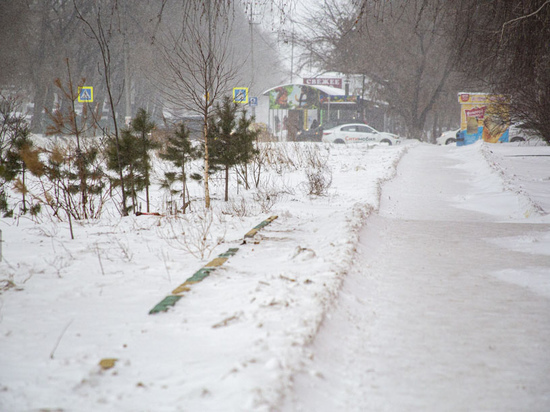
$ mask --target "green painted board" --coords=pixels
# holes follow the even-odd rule
[[[227,258],[231,257],[235,255],[239,249],[237,248],[230,248],[225,252],[217,256],[223,258]]]
[[[153,314],[166,311],[171,307],[175,305],[178,300],[182,298],[182,296],[174,295],[170,295],[168,296],[167,296],[152,309],[151,310],[148,314]]]
[[[187,279],[186,282],[197,282],[202,281],[205,277],[209,276],[210,272],[214,271],[217,268],[213,267],[208,267],[210,268],[203,267],[193,274],[193,276]]]

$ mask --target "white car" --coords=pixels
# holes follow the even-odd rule
[[[401,143],[400,139],[389,133],[380,132],[365,124],[357,123],[353,123],[349,124],[343,124],[323,131],[322,141],[326,143],[361,143],[384,144],[391,145]]]
[[[443,132],[441,136],[436,139],[438,145],[444,145],[455,144],[457,140],[457,136],[460,131],[460,129],[456,129],[449,131]]]
[[[510,126],[509,131],[509,142],[524,142],[528,145],[545,145],[547,144],[541,136],[537,132],[533,130],[527,129],[520,123],[515,123]]]

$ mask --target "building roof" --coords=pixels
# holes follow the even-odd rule
[[[329,96],[345,96],[345,90],[329,86],[319,85],[310,85],[299,83],[290,83],[286,84],[281,84],[266,90],[261,95],[268,95],[271,91],[276,89],[280,87],[291,86],[304,86],[316,89]]]

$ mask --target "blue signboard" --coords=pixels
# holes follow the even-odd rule
[[[93,87],[79,87],[78,90],[78,102],[93,102]]]
[[[235,87],[237,88],[233,88],[233,99],[235,103],[249,104],[248,103],[248,88],[244,87]]]

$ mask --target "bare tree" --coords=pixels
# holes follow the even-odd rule
[[[107,92],[114,129],[114,134],[116,145],[119,168],[118,172],[120,181],[122,198],[122,208],[121,213],[124,217],[128,215],[124,176],[120,150],[120,136],[115,107],[116,106],[112,80],[112,68],[111,49],[113,40],[112,35],[112,25],[117,23],[118,16],[118,11],[116,7],[116,1],[108,7],[107,21],[105,22],[101,3],[96,4],[97,8],[94,11],[93,18],[84,16],[81,12],[75,0],[73,0],[74,7],[79,18],[87,28],[97,43],[101,52],[101,60],[103,71],[104,84]]]
[[[520,0],[512,2],[501,0],[461,0],[453,3],[453,10],[458,19],[451,29],[455,35],[453,44],[464,44],[465,48],[457,65],[469,83],[475,85],[482,91],[509,95],[511,99],[511,114],[513,119],[522,123],[525,128],[537,131],[550,144],[550,59],[550,0]]]
[[[0,49],[0,69],[5,84],[23,88],[31,96],[30,101],[34,102],[33,115],[31,123],[32,130],[37,133],[43,133],[43,116],[44,108],[51,110],[54,103],[54,89],[51,84],[63,69],[64,59],[70,55],[73,61],[93,58],[95,51],[79,47],[84,36],[78,29],[78,21],[73,10],[73,0],[31,0],[14,2],[3,0],[1,15],[6,24],[0,24],[0,36],[3,40],[3,45]]]
[[[363,74],[369,83],[371,97],[389,103],[389,110],[403,119],[411,136],[422,137],[427,118],[443,95],[454,68],[455,54],[449,53],[446,31],[450,16],[446,12],[445,2],[440,0],[415,1],[411,0],[344,2],[336,0],[325,0],[320,12],[308,22],[305,37],[301,42],[308,52],[304,55],[307,63],[312,62],[325,70],[342,72],[348,74]]]
[[[154,89],[150,87],[148,67],[152,66],[151,26],[156,24],[160,6],[157,0],[145,0],[138,2],[127,0],[24,0],[20,1],[0,0],[0,37],[3,41],[0,51],[0,85],[20,88],[26,93],[25,100],[34,103],[32,128],[35,133],[44,133],[44,108],[52,111],[57,91],[52,82],[64,69],[64,60],[69,57],[75,78],[86,78],[90,85],[94,85],[94,101],[100,109],[107,100],[102,74],[97,68],[103,57],[95,38],[90,38],[90,32],[83,29],[79,15],[94,23],[98,8],[104,10],[103,23],[109,24],[106,14],[112,9],[118,19],[106,29],[110,35],[111,63],[111,82],[119,111],[126,111],[127,99],[121,99],[121,90],[131,90],[133,98],[150,111],[156,98]],[[128,88],[124,89],[125,75],[122,48],[125,35],[129,58],[126,66],[132,78]]]
[[[96,122],[90,119],[97,116],[92,115],[88,116],[88,104],[83,104],[80,114],[77,112],[78,88],[83,87],[85,83],[85,79],[81,79],[78,85],[74,85],[68,58],[66,61],[68,78],[65,85],[58,77],[54,83],[60,92],[62,101],[65,101],[69,107],[65,110],[59,106],[52,112],[47,111],[50,118],[51,122],[47,129],[47,135],[66,135],[76,140],[76,149],[74,155],[76,166],[78,171],[79,187],[81,198],[79,206],[80,210],[77,214],[80,218],[86,219],[90,217],[92,210],[88,211],[88,196],[96,190],[90,182],[92,173],[90,173],[88,161],[95,157],[97,152],[97,147],[89,147],[83,140],[88,132],[95,130],[96,126]],[[99,176],[95,177],[96,183],[100,180]]]
[[[231,35],[232,21],[230,9],[224,9],[223,3],[210,0],[205,2],[199,1],[186,2],[179,31],[168,30],[163,33],[160,50],[165,67],[158,81],[163,90],[165,98],[173,107],[201,116],[203,124],[205,206],[210,208],[208,130],[208,123],[213,111],[213,104],[222,96],[230,93],[238,74],[237,62],[232,59]]]
[[[15,2],[8,0],[0,0],[0,38],[2,38],[2,46],[0,49],[0,85],[15,85],[23,83],[21,69],[26,62],[26,55],[22,52],[29,41],[25,36],[29,22],[29,16],[27,12],[27,5],[23,1]]]

